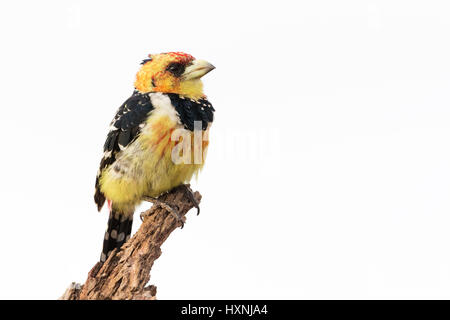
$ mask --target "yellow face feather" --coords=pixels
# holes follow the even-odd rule
[[[173,93],[179,94],[196,100],[204,97],[203,90],[203,85],[200,79],[205,74],[214,69],[214,66],[203,60],[197,60],[189,54],[178,52],[160,53],[159,54],[149,55],[149,59],[144,60],[143,65],[136,75],[135,88],[142,93],[154,92]]]

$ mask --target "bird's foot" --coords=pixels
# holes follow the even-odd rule
[[[176,221],[180,223],[182,229],[184,226],[184,221],[180,214],[178,213],[177,209],[174,208],[168,204],[155,198],[146,196],[142,199],[144,200],[153,203],[153,204],[162,208],[166,210],[171,213],[176,220]],[[143,221],[143,220],[148,214],[144,212],[140,215],[141,220]]]
[[[195,199],[194,194],[190,188],[189,185],[185,184],[181,185],[183,186],[187,193],[187,195],[194,206],[197,210],[197,215],[201,214],[200,213],[200,209],[198,201]]]
[[[146,218],[152,215],[153,213],[154,212],[150,212],[148,209],[147,211],[141,212],[140,215],[140,220],[143,222],[145,218]]]

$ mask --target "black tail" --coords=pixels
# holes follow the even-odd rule
[[[132,214],[128,217],[124,215],[111,210],[108,222],[108,226],[106,231],[104,239],[103,248],[100,260],[101,262],[105,262],[107,258],[113,249],[121,247],[129,238],[131,233],[133,218]]]

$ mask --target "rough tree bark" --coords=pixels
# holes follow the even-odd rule
[[[82,285],[73,282],[60,299],[65,300],[96,300],[100,299],[141,300],[152,300],[156,298],[156,287],[152,285],[146,286],[150,278],[150,271],[154,262],[161,254],[161,245],[176,228],[183,224],[178,220],[168,210],[157,205],[153,205],[150,209],[146,211],[144,220],[136,234],[119,249],[112,252],[103,265],[99,262],[90,270],[86,282]],[[168,193],[161,196],[158,199],[177,209],[183,221],[185,220],[185,214],[194,206],[185,187],[177,187]],[[194,197],[199,204],[201,197],[200,192],[195,192]]]

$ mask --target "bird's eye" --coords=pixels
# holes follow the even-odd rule
[[[182,75],[185,70],[185,66],[184,65],[180,63],[175,62],[170,64],[169,64],[167,68],[165,69],[170,72],[175,76],[178,77]]]

